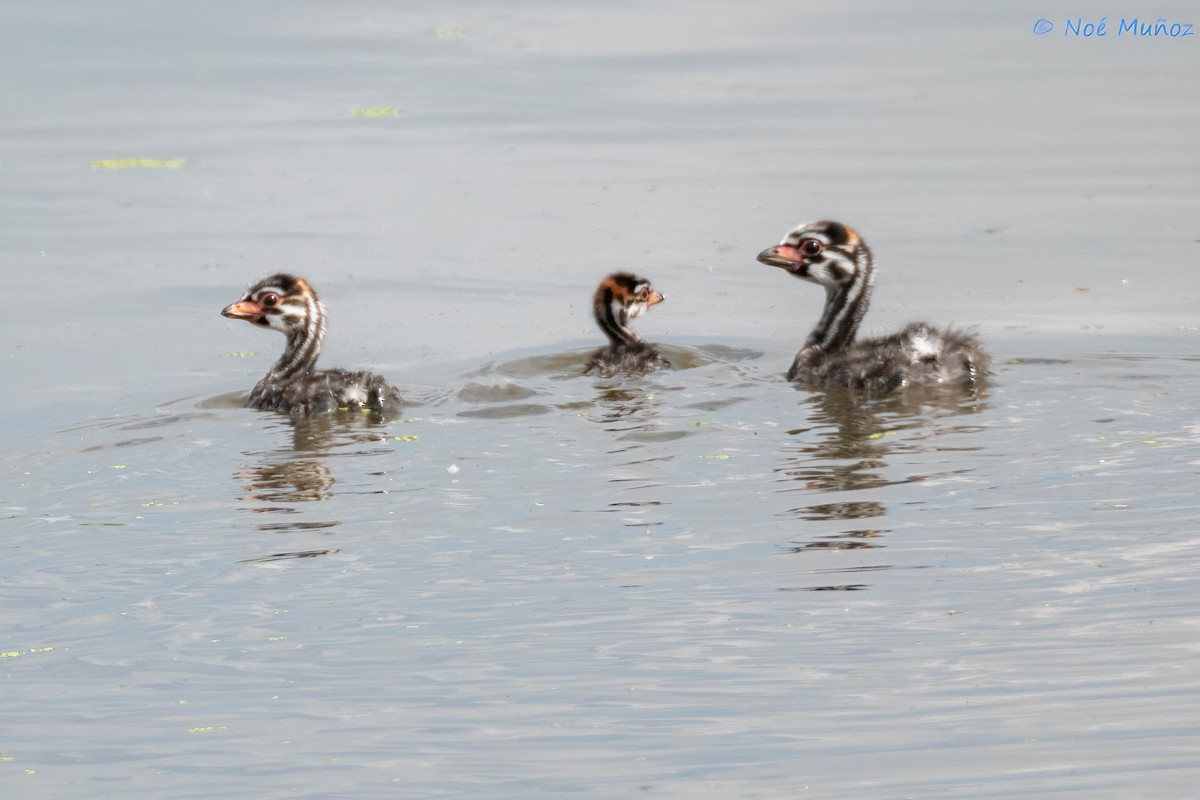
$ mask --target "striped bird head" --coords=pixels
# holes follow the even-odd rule
[[[224,308],[221,313],[225,317],[245,320],[254,324],[273,329],[291,337],[323,322],[324,311],[316,293],[304,279],[285,273],[279,273],[265,278],[249,286],[242,299]]]
[[[648,280],[627,272],[616,272],[601,280],[594,297],[594,312],[597,323],[614,343],[640,341],[628,328],[628,324],[651,307],[664,301],[665,297],[653,288]]]
[[[779,245],[763,250],[756,259],[764,264],[781,268],[795,276],[833,290],[870,277],[871,267],[870,252],[857,232],[841,223],[830,221],[814,221],[797,226],[786,235]]]

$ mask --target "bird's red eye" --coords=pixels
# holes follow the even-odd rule
[[[268,292],[261,296],[259,300],[260,305],[264,307],[274,307],[278,302],[278,296],[274,293]]]
[[[803,255],[810,257],[818,256],[822,252],[823,248],[822,244],[818,241],[814,239],[806,239],[800,243],[800,249]]]

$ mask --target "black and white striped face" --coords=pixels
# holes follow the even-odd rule
[[[290,335],[294,332],[305,329],[322,315],[320,302],[314,290],[303,279],[288,274],[280,273],[263,279],[250,286],[241,300],[224,308],[221,313],[227,318],[240,319]]]
[[[653,288],[648,280],[627,272],[617,272],[608,276],[601,281],[594,298],[594,314],[599,325],[613,340],[628,341],[636,338],[627,330],[628,323],[655,305],[664,301],[664,296]]]
[[[763,264],[779,267],[800,278],[829,288],[833,288],[851,283],[866,269],[863,257],[866,253],[866,248],[858,234],[848,226],[832,221],[815,221],[798,226],[788,233],[779,245],[763,250],[756,258]]]

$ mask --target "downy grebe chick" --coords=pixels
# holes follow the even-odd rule
[[[281,332],[288,338],[283,355],[253,389],[246,403],[246,407],[302,414],[320,414],[346,408],[367,409],[380,413],[397,408],[403,402],[399,391],[380,376],[370,372],[333,369],[319,371],[315,369],[325,333],[325,312],[317,294],[304,279],[280,272],[250,285],[242,299],[224,308],[221,313],[227,318],[240,319]]]
[[[785,376],[791,381],[813,386],[841,386],[883,393],[913,383],[971,383],[986,373],[990,359],[973,334],[914,322],[892,335],[856,341],[855,336],[868,305],[874,277],[873,255],[855,230],[833,221],[816,221],[798,226],[787,234],[780,245],[766,249],[756,257],[764,264],[781,268],[795,276],[826,288],[826,301],[821,316]]]
[[[597,289],[594,298],[594,314],[598,325],[610,340],[610,345],[595,351],[583,374],[598,373],[607,378],[619,373],[637,375],[672,366],[659,352],[655,345],[643,341],[629,328],[629,323],[651,307],[664,301],[664,296],[652,288],[649,281],[627,272],[616,272],[604,278]]]

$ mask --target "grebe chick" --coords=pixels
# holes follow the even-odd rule
[[[598,373],[605,377],[621,374],[639,375],[662,368],[670,368],[670,362],[659,353],[657,347],[640,339],[629,327],[629,323],[651,307],[664,301],[664,296],[652,288],[649,281],[627,272],[616,272],[603,279],[596,290],[593,309],[597,324],[610,340],[610,344],[597,350],[589,362],[583,374]]]
[[[315,370],[325,332],[325,312],[317,294],[304,279],[282,272],[265,278],[251,285],[240,300],[224,308],[221,313],[225,317],[244,320],[282,333],[288,338],[283,354],[253,389],[246,403],[247,407],[301,414],[323,414],[346,408],[367,409],[380,413],[396,409],[402,402],[399,391],[380,376],[370,372],[337,369]]]
[[[874,277],[873,255],[856,231],[834,221],[816,221],[798,226],[787,234],[779,245],[765,250],[756,257],[764,264],[779,267],[799,278],[825,287],[826,301],[819,320],[801,348],[786,376],[788,380],[811,386],[842,386],[884,393],[911,383],[972,383],[986,373],[991,359],[973,334],[914,321],[893,335],[856,341],[855,336],[868,305]]]

